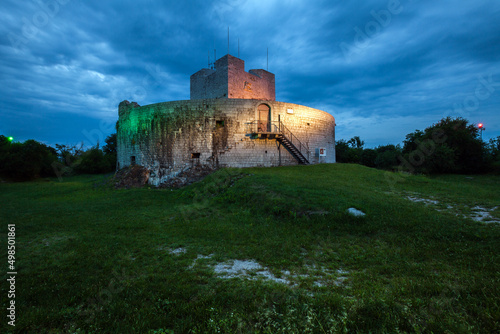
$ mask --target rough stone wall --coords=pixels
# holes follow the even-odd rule
[[[276,139],[252,139],[249,133],[249,123],[258,120],[258,106],[263,103],[271,107],[272,121],[276,122],[279,118],[294,134],[300,141],[309,146],[309,161],[314,164],[322,162],[329,163],[335,162],[334,134],[335,122],[334,117],[323,111],[299,105],[274,101],[239,99],[206,99],[168,102],[142,106],[124,101],[119,105],[119,119],[117,127],[118,153],[118,163],[120,168],[130,165],[132,161],[131,157],[135,157],[135,163],[146,167],[151,170],[150,183],[157,185],[195,164],[207,164],[220,167],[233,167],[274,166],[283,165],[294,165],[298,162],[282,145],[280,149]],[[320,158],[316,152],[318,148],[325,148],[328,156]]]
[[[228,94],[228,89],[227,80],[228,82],[227,67],[216,70],[212,69],[202,69],[191,76],[190,81],[190,99],[204,99],[227,98]]]
[[[245,71],[244,66],[244,61],[230,55],[226,55],[215,62],[215,69],[202,69],[191,76],[190,99],[213,99],[220,98],[243,99],[255,99],[273,101],[275,100],[275,75],[262,69]]]

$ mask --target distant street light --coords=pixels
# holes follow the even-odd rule
[[[481,134],[481,142],[482,140],[482,134],[485,129],[483,123],[479,123],[478,126],[479,129]]]

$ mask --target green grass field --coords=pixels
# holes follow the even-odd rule
[[[220,170],[200,182],[179,190],[145,188],[116,191],[109,183],[110,176],[83,176],[26,183],[0,183],[1,242],[3,267],[1,301],[3,312],[0,332],[29,333],[495,333],[500,333],[500,223],[500,176],[402,176],[357,165],[338,164],[308,166]],[[7,326],[7,223],[16,225],[16,327]],[[246,263],[254,266],[231,275],[227,269],[233,265]],[[345,212],[350,207],[366,212],[366,217],[354,217]],[[480,211],[487,212],[485,222],[473,221]]]

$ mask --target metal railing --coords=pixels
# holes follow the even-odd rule
[[[309,161],[309,150],[308,145],[302,143],[280,120],[279,124],[279,128],[281,132],[282,135],[298,149],[301,154]],[[306,154],[303,154],[305,150]]]
[[[256,121],[252,121],[254,122],[246,123],[247,127],[247,133],[281,133],[278,122]]]
[[[308,145],[303,143],[284,125],[282,121],[275,122],[259,121],[255,121],[246,123],[247,127],[247,133],[255,134],[262,133],[271,133],[278,134],[282,135],[285,139],[297,148],[304,157],[309,161],[309,150]]]

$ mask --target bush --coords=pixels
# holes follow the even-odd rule
[[[379,146],[376,150],[376,154],[375,164],[376,168],[381,169],[391,170],[396,168],[399,164],[398,158],[401,154],[401,149],[399,146],[391,145],[386,145],[384,146]]]
[[[58,171],[58,176],[63,176],[75,174],[93,174],[108,173],[114,171],[116,167],[117,155],[116,133],[109,136],[105,139],[106,144],[101,150],[98,145],[85,151],[83,148],[83,142],[79,148],[76,146],[61,145],[55,144],[58,151],[59,162],[57,167]]]
[[[97,147],[93,147],[82,154],[74,165],[74,169],[76,173],[91,174],[95,174],[106,173],[111,172],[115,170],[116,160],[116,155],[113,156],[112,154],[105,155],[102,150]]]
[[[348,141],[342,140],[342,139],[336,142],[336,161],[343,163],[360,163],[362,157],[364,141],[363,143],[357,135]]]
[[[33,140],[28,140],[23,143],[12,143],[4,136],[0,134],[0,176],[17,181],[22,181],[31,180],[39,177],[54,176],[51,164],[57,160],[57,153],[53,148]]]
[[[361,164],[368,167],[376,167],[375,161],[377,157],[377,151],[373,149],[364,149],[361,155]]]
[[[347,158],[348,150],[350,149],[349,146],[345,140],[341,139],[341,140],[336,141],[335,145],[336,161],[341,163],[345,163],[347,162]]]
[[[487,145],[486,146],[486,157],[485,159],[488,166],[488,170],[495,173],[500,173],[500,136],[498,136],[498,137],[490,139]]]
[[[107,145],[101,150],[98,146],[90,148],[86,151],[81,147],[62,145],[56,145],[57,150],[34,140],[28,140],[23,143],[11,143],[6,136],[0,135],[0,176],[15,181],[22,181],[35,179],[39,177],[55,176],[59,177],[76,173],[96,174],[111,172],[115,170],[117,157],[116,148],[116,134],[112,134],[106,138]]]
[[[375,167],[381,169],[394,169],[399,163],[398,158],[401,154],[401,149],[399,146],[391,145],[380,146],[375,149],[363,149],[364,142],[357,135],[348,141],[340,140],[336,142],[336,156],[337,162],[346,163],[358,163],[370,167]]]

